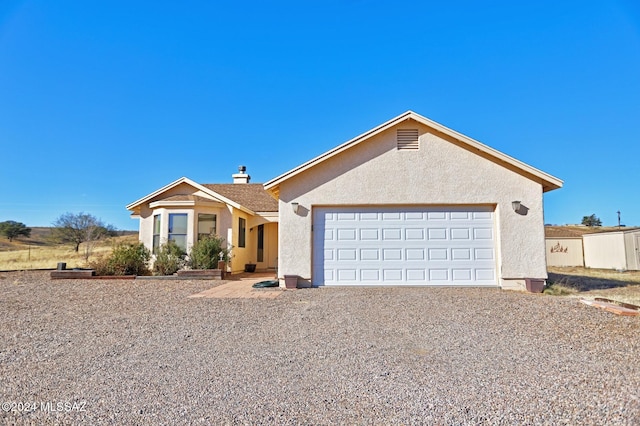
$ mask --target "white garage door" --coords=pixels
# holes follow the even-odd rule
[[[486,207],[374,207],[314,208],[314,236],[313,285],[449,285],[496,286],[496,269],[493,209]]]

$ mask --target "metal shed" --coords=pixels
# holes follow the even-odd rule
[[[583,234],[583,241],[585,266],[591,268],[626,270],[640,270],[640,228],[631,228],[613,231],[589,234]]]

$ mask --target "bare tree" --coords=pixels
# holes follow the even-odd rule
[[[70,213],[66,213],[60,216],[53,224],[52,238],[56,241],[62,243],[72,243],[76,252],[79,252],[79,248],[82,243],[85,243],[85,249],[84,258],[88,259],[97,241],[103,238],[114,234],[115,231],[112,225],[105,225],[101,220],[90,214],[80,212],[79,214]]]

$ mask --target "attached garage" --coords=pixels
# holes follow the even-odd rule
[[[493,207],[479,206],[475,207],[385,206],[368,207],[319,207],[314,209],[313,220],[313,285],[454,285],[497,286]]]
[[[267,182],[264,188],[279,201],[279,245],[278,268],[281,283],[318,286],[359,285],[387,286],[414,285],[498,286],[502,288],[525,289],[526,279],[541,280],[547,279],[543,208],[543,193],[562,187],[562,181],[455,131],[413,112],[408,111]]]

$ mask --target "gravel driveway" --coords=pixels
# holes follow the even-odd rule
[[[47,272],[0,273],[0,302],[2,342],[0,346],[0,420],[12,424],[553,424],[640,424],[640,317],[619,317],[570,299],[486,289],[432,288],[339,288],[287,291],[275,299],[211,299],[186,297],[212,287],[212,282],[143,280],[132,281],[70,280],[49,281]]]

